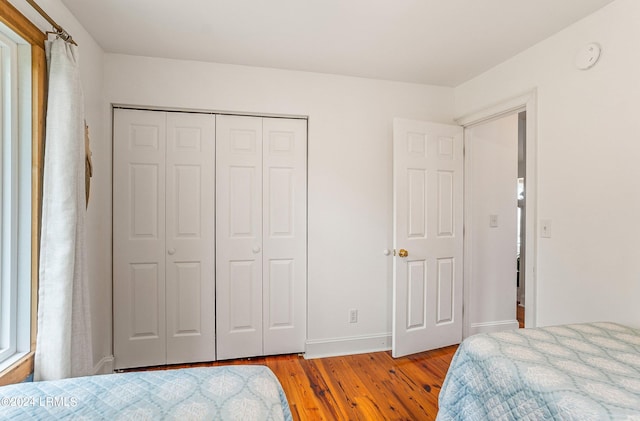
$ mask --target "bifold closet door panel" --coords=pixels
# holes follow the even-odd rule
[[[113,205],[114,345],[115,368],[124,368],[215,360],[215,254],[214,250],[215,120],[214,115],[115,109],[114,114]]]
[[[307,195],[306,165],[307,157],[307,120],[275,118],[264,118],[263,123],[263,308],[264,337],[264,355],[305,352],[306,335],[306,277],[307,215],[306,211]]]
[[[115,109],[114,113],[113,178],[113,242],[114,353],[116,369],[131,367],[165,364],[166,352],[165,305],[165,200],[166,114],[157,112]]]
[[[262,335],[262,118],[252,117],[217,115],[216,120],[216,290],[217,359],[243,358],[263,354]]]
[[[215,222],[214,218],[215,158],[215,115],[184,113],[167,113],[166,196],[166,296],[167,364],[183,363],[215,360],[215,310],[214,306],[215,270],[214,260]]]

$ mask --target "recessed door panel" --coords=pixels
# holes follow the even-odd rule
[[[175,191],[174,196],[177,200],[171,206],[175,207],[176,218],[175,231],[174,236],[180,238],[191,238],[195,239],[200,238],[201,234],[202,208],[201,199],[203,187],[201,180],[201,167],[197,165],[176,165],[174,168]]]
[[[294,299],[294,268],[294,261],[290,259],[279,259],[269,261],[269,277],[270,281],[268,294],[269,298],[268,309],[269,312],[268,325],[270,329],[277,328],[291,328],[294,324],[294,309],[296,306]]]
[[[130,239],[158,239],[159,227],[159,188],[160,184],[159,175],[161,172],[157,164],[138,164],[134,163],[129,165],[129,171],[130,213],[131,229]]]
[[[408,262],[408,269],[407,273],[408,277],[406,281],[407,285],[407,330],[424,329],[425,327],[426,312],[427,306],[426,300],[427,288],[427,276],[426,263],[423,259],[418,261],[412,261]]]
[[[257,143],[261,133],[259,129],[251,127],[245,129],[235,128],[230,128],[228,131],[230,150],[232,154],[247,154],[245,155],[255,156],[257,152]],[[240,119],[243,117],[228,117],[232,119]],[[220,118],[226,119],[228,116],[221,116]]]
[[[258,207],[256,190],[257,182],[256,183],[257,172],[255,167],[239,166],[230,166],[229,171],[229,186],[227,190],[229,194],[227,203],[229,207],[229,236],[233,238],[242,237],[259,237],[255,225],[256,219],[255,214]],[[224,202],[219,205],[225,206]]]
[[[407,194],[408,203],[406,207],[408,214],[408,229],[407,238],[422,238],[426,237],[427,213],[426,205],[427,185],[427,172],[422,169],[410,169],[407,170],[407,178],[408,185],[407,189],[408,195]]]
[[[153,124],[140,124],[131,122],[128,126],[128,130],[129,134],[128,139],[129,150],[133,152],[136,151],[148,151],[160,152],[159,148],[164,145],[163,138],[162,140],[164,129],[160,124],[151,123]],[[122,109],[116,112],[122,113]]]
[[[438,155],[440,159],[449,160],[454,160],[455,142],[453,137],[446,136],[438,137]]]
[[[427,149],[427,138],[425,133],[413,133],[411,132],[406,134],[407,154],[417,157],[422,158],[426,157]]]
[[[296,147],[296,140],[297,134],[295,130],[270,130],[267,135],[268,149],[270,155],[282,155],[293,156],[295,153]]]
[[[229,296],[225,298],[229,301],[229,333],[235,333],[249,331],[255,332],[259,326],[255,326],[261,308],[253,308],[251,301],[246,298],[256,296],[256,292],[262,288],[258,281],[260,269],[256,261],[252,260],[250,261],[232,261],[229,266],[230,280]]]
[[[436,292],[437,302],[436,308],[437,312],[436,321],[437,325],[454,322],[454,306],[455,276],[454,271],[455,263],[453,258],[441,258],[437,260],[437,288]]]
[[[201,270],[201,266],[199,262],[176,262],[174,266],[176,286],[176,293],[175,301],[177,305],[174,314],[175,319],[173,337],[187,335],[197,335],[201,333],[201,302],[200,298],[202,293],[201,286],[202,275]]]
[[[438,220],[438,230],[437,235],[440,237],[452,237],[454,234],[454,224],[455,220],[454,211],[454,198],[455,194],[454,187],[454,171],[437,171],[438,183],[438,196],[437,200],[438,206],[437,212]]]
[[[130,281],[130,306],[132,310],[130,337],[132,339],[138,339],[147,338],[156,339],[160,336],[159,323],[160,306],[159,299],[161,284],[157,264],[141,264],[131,264]]]
[[[294,184],[294,168],[277,168],[269,168],[268,179],[269,209],[267,214],[269,218],[268,224],[270,237],[292,237],[294,234],[295,219]]]
[[[171,145],[174,152],[200,152],[202,149],[202,142],[210,142],[210,139],[207,139],[209,133],[203,133],[203,127],[189,126],[180,125],[182,126],[173,127],[175,140]],[[184,115],[180,115],[178,118],[183,119]],[[212,119],[214,117],[207,116],[206,118]],[[171,117],[177,117],[174,113]],[[200,116],[196,116],[196,118],[201,118]]]

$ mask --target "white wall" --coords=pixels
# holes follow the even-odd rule
[[[90,128],[91,146],[93,153],[93,172],[91,197],[86,219],[86,236],[88,267],[92,308],[93,350],[94,368],[99,371],[109,371],[108,357],[112,354],[111,349],[111,165],[110,161],[111,141],[105,134],[106,127],[105,120],[105,104],[103,100],[103,52],[100,47],[59,0],[38,0],[38,4],[59,24],[72,35],[79,45],[81,77],[85,100],[86,119]],[[43,31],[51,30],[51,26],[23,0],[10,0],[11,3]]]
[[[465,157],[468,161],[465,170],[466,210],[471,213],[465,217],[468,222],[466,239],[471,241],[466,248],[469,252],[465,257],[465,265],[470,268],[464,287],[469,289],[468,294],[469,300],[464,304],[469,324],[469,334],[518,328],[516,317],[517,198],[518,142],[518,114],[513,114],[508,116],[465,129]],[[497,215],[497,227],[490,226],[490,215]]]
[[[308,322],[309,356],[390,348],[389,336],[391,328],[391,257],[384,256],[382,251],[392,246],[392,118],[400,117],[448,123],[452,122],[452,89],[329,75],[239,66],[106,54],[105,91],[108,103],[164,107],[297,115],[309,115],[308,132]],[[348,323],[348,309],[359,309],[358,324]]]
[[[636,264],[640,259],[640,225],[636,222],[640,211],[640,197],[638,193],[640,143],[638,139],[638,105],[640,101],[640,55],[636,52],[640,33],[640,3],[636,0],[617,0],[601,10],[478,77],[455,88],[455,114],[464,115],[537,87],[538,197],[538,219],[552,219],[551,238],[538,238],[537,271],[537,325],[599,320],[610,320],[640,326],[636,299],[640,294],[640,271]],[[593,41],[601,44],[603,52],[599,63],[589,71],[576,70],[573,59],[580,46]]]

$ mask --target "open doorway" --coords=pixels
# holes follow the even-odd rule
[[[469,294],[465,304],[465,312],[468,322],[468,334],[515,329],[525,326],[525,303],[526,287],[525,283],[526,207],[525,197],[526,177],[526,110],[515,110],[465,128],[465,288]]]
[[[469,252],[465,254],[465,261],[471,269],[465,277],[468,282],[470,299],[465,309],[470,319],[471,334],[484,332],[517,329],[519,325],[516,317],[518,270],[518,209],[517,205],[518,181],[518,140],[519,112],[513,112],[470,127],[465,130],[465,157],[468,164],[465,169],[466,215],[468,222],[465,232]]]
[[[508,99],[455,120],[464,127],[465,160],[464,167],[464,221],[465,228],[464,251],[464,289],[463,338],[478,333],[516,329],[520,326],[517,317],[518,303],[518,283],[521,283],[522,304],[527,306],[523,316],[525,327],[536,327],[536,288],[535,265],[537,252],[536,235],[536,181],[536,149],[537,93],[533,90],[520,96]],[[482,133],[493,124],[503,127],[500,133],[506,133],[505,140],[483,144],[476,140],[496,138],[491,131]],[[522,178],[522,217],[518,222],[516,201],[518,193],[517,178]],[[520,234],[516,231],[520,225]],[[518,267],[518,251],[520,258]]]
[[[516,284],[517,288],[516,299],[516,317],[518,322],[519,328],[525,328],[525,304],[526,295],[525,278],[524,274],[525,272],[526,254],[525,250],[526,242],[526,117],[526,111],[518,112],[518,156],[517,179],[517,239],[516,262]]]

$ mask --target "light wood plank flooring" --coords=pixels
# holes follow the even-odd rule
[[[360,420],[364,421],[379,420],[434,420],[437,413],[437,398],[457,345],[445,348],[393,359],[390,352],[381,352],[348,356],[306,360],[298,355],[289,355],[185,365],[147,368],[151,370],[160,369],[211,366],[230,364],[259,364],[268,366],[279,378],[289,402],[294,420]]]

